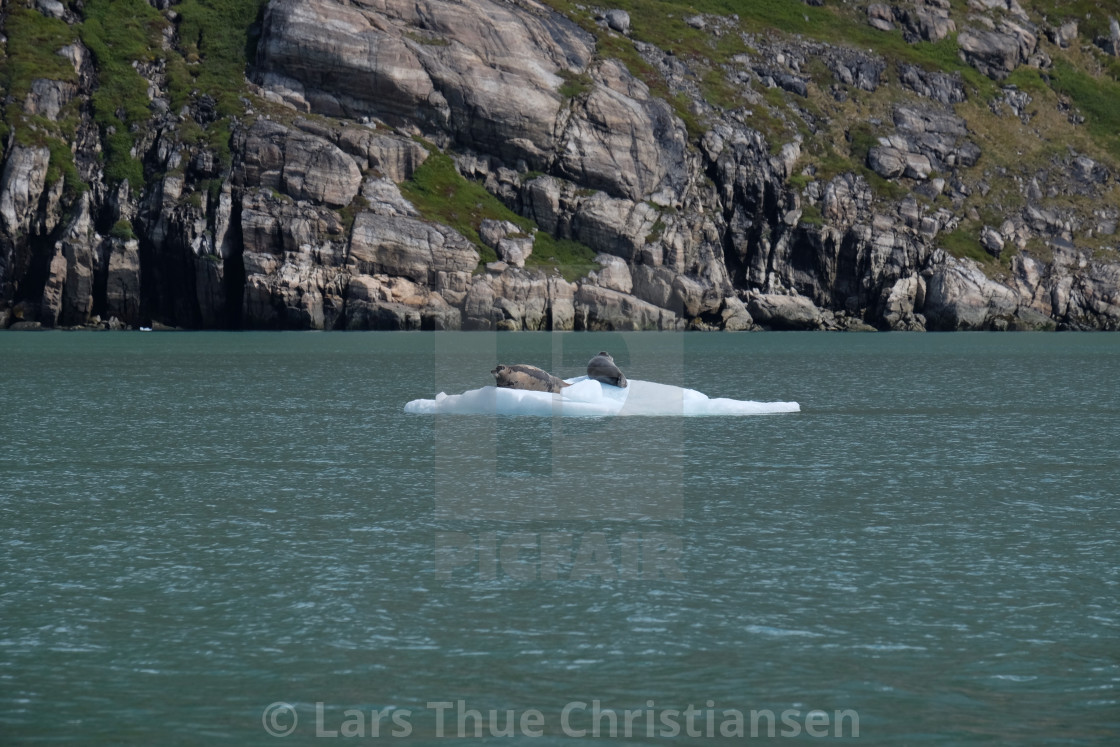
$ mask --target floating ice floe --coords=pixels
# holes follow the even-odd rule
[[[503,388],[489,386],[454,395],[438,394],[435,399],[415,399],[405,405],[405,412],[419,414],[483,414],[547,416],[736,416],[775,413],[800,412],[798,402],[761,402],[709,397],[699,391],[675,386],[631,379],[627,388],[605,385],[584,376],[565,380],[572,385],[556,393]]]

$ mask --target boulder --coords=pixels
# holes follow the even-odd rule
[[[1063,49],[1068,49],[1076,42],[1078,35],[1078,22],[1075,20],[1071,20],[1064,23],[1059,27],[1052,31],[1051,38],[1053,42]]]
[[[629,33],[631,20],[629,15],[626,11],[618,9],[611,9],[605,14],[605,18],[609,27],[614,30],[625,35]]]
[[[950,74],[942,72],[925,70],[919,66],[899,61],[899,81],[902,85],[920,95],[947,105],[964,102],[966,97],[962,78],[959,73]]]
[[[418,213],[413,204],[403,197],[397,185],[389,178],[382,178],[370,177],[363,182],[360,194],[365,199],[369,211],[381,215],[397,215],[418,217]]]
[[[882,144],[869,149],[867,161],[869,167],[877,174],[886,179],[892,179],[902,176],[908,167],[907,158],[909,154],[891,146]]]
[[[479,235],[483,243],[494,249],[502,264],[520,268],[524,267],[526,259],[533,253],[534,237],[525,235],[521,228],[512,222],[489,219],[484,219],[481,223],[479,230]]]
[[[481,221],[478,231],[481,241],[490,248],[497,249],[499,242],[511,236],[518,236],[523,235],[521,228],[515,224],[509,221],[502,221],[488,218]]]
[[[965,259],[954,259],[939,249],[931,262],[934,268],[927,282],[927,288],[922,312],[927,320],[927,327],[932,330],[968,330],[991,329],[997,319],[1006,319],[1013,317],[1020,304],[1017,295],[1008,287],[986,277],[975,262]]]
[[[960,50],[967,62],[985,75],[996,80],[1002,80],[1020,64],[1020,42],[1015,34],[1000,31],[966,28],[959,33],[957,39]]]
[[[718,312],[724,304],[724,297],[722,293],[727,288],[717,288],[701,279],[684,275],[678,275],[673,278],[672,289],[674,307],[683,309],[684,315],[689,318],[693,318]]]
[[[751,293],[747,308],[753,320],[764,327],[779,330],[805,330],[820,329],[822,321],[821,312],[810,299],[801,296],[791,295],[765,294]]]
[[[949,16],[949,10],[936,7],[923,7],[915,6],[911,8],[901,9],[896,13],[896,17],[901,17],[901,22],[907,31],[906,36],[914,40],[922,40],[932,42],[940,41],[957,30],[954,22]]]
[[[1114,56],[1120,56],[1120,22],[1115,18],[1109,18],[1109,35],[1099,44],[1105,51]]]
[[[867,8],[868,23],[874,28],[883,31],[890,31],[894,29],[894,16],[893,11],[889,5],[881,3],[870,3]]]
[[[66,9],[64,5],[58,0],[36,0],[35,6],[43,15],[60,20],[65,17]]]
[[[885,288],[881,306],[881,318],[888,329],[899,331],[925,331],[925,317],[915,312],[916,308],[921,308],[925,302],[926,283],[920,275],[911,275],[897,280],[890,288]]]
[[[534,239],[530,237],[518,237],[516,238],[504,238],[497,242],[495,249],[500,260],[514,267],[523,268],[526,261],[533,251]]]
[[[37,78],[32,81],[30,89],[23,105],[23,110],[26,115],[39,115],[56,122],[63,107],[74,98],[78,90],[75,84],[65,81]]]
[[[735,296],[729,296],[723,300],[723,305],[720,314],[724,331],[743,331],[755,329],[757,326],[742,300]]]
[[[1003,236],[995,229],[985,225],[981,231],[979,240],[982,247],[990,254],[994,257],[999,258],[1003,250],[1005,241]]]

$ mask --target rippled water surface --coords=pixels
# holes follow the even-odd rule
[[[1120,738],[1120,337],[1113,335],[567,334],[7,333],[0,343],[0,743],[169,744],[320,744],[320,736],[370,735],[378,712],[381,740],[424,745],[475,732],[473,710],[521,719],[506,743],[654,743],[679,722],[679,744],[742,742],[719,728],[736,711],[764,738],[771,713],[776,734],[801,743],[835,730],[873,744],[1116,744]],[[531,363],[569,377],[602,348],[633,378],[689,386],[713,397],[800,402],[802,413],[746,417],[588,420],[407,415],[405,401],[487,385],[494,363]],[[624,710],[632,710],[633,738],[621,739]],[[682,712],[698,708],[692,737]]]

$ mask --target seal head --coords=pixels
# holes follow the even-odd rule
[[[626,378],[617,366],[609,353],[602,351],[589,361],[587,368],[587,376],[591,379],[607,384],[623,388],[629,386]]]
[[[507,365],[499,364],[491,372],[495,378],[497,387],[556,393],[570,385],[558,377],[552,375],[537,367],[524,364]]]

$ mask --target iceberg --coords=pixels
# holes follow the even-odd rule
[[[800,412],[798,402],[761,402],[709,397],[698,391],[676,386],[631,379],[627,388],[607,385],[582,376],[564,380],[572,385],[557,393],[504,388],[488,386],[452,395],[441,392],[433,399],[418,399],[407,402],[404,412],[418,414],[504,415],[600,417],[607,416],[737,416],[776,413]]]

